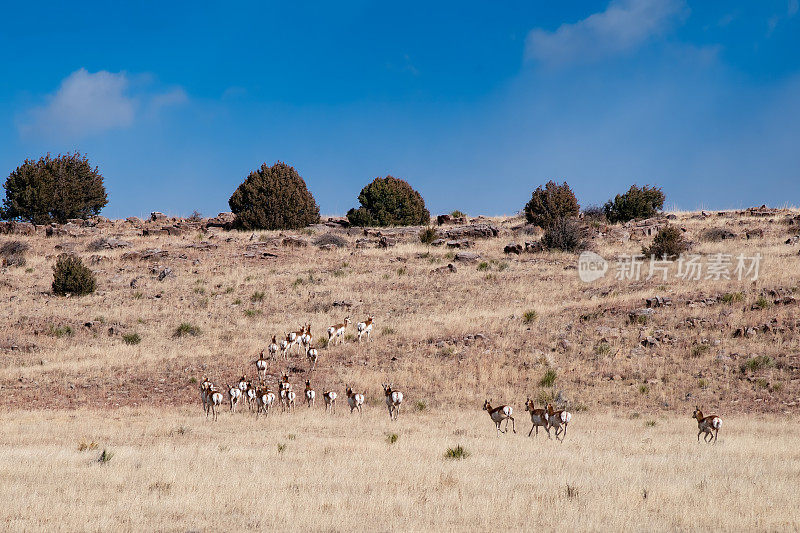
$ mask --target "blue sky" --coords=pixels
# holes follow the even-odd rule
[[[27,157],[76,150],[87,153],[106,178],[110,201],[103,214],[118,217],[160,211],[183,216],[196,209],[208,215],[227,210],[227,198],[248,173],[265,162],[285,161],[300,170],[325,214],[341,214],[356,204],[360,188],[375,177],[389,174],[406,179],[422,193],[433,214],[458,209],[474,214],[509,214],[520,210],[534,188],[550,179],[569,182],[582,204],[601,203],[633,183],[662,185],[669,205],[687,209],[800,204],[800,17],[797,0],[752,2],[657,0],[620,0],[597,2],[504,1],[498,2],[327,2],[129,3],[17,3],[6,5],[0,30],[0,181]]]

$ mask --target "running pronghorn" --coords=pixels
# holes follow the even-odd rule
[[[359,414],[362,415],[362,406],[364,402],[364,395],[359,393],[354,393],[349,386],[346,389],[346,393],[347,399],[351,414],[354,410],[358,410]]]
[[[339,339],[339,343],[344,342],[344,335],[350,321],[349,317],[346,317],[343,323],[334,325],[329,327],[327,331],[328,335],[328,340],[329,344]]]
[[[224,399],[223,393],[215,389],[212,384],[208,390],[208,403],[209,409],[206,413],[208,418],[209,412],[213,415],[213,420],[216,421],[218,417],[217,407],[221,406]]]
[[[567,431],[567,427],[571,420],[571,413],[565,410],[554,411],[552,403],[548,403],[547,407],[548,423],[550,428],[555,428],[555,436],[558,441],[560,434],[562,443]]]
[[[366,334],[367,338],[367,341],[371,340],[371,333],[373,326],[373,317],[374,316],[370,315],[365,322],[361,322],[357,323],[358,342],[361,342],[362,336]]]
[[[316,395],[314,390],[311,386],[310,380],[306,380],[306,384],[304,394],[307,404],[309,408],[313,407],[315,403],[315,397]]]
[[[263,412],[265,416],[268,415],[270,410],[274,403],[275,399],[275,395],[272,391],[267,388],[263,389],[259,389],[256,394],[256,402],[257,406],[256,417],[258,420],[259,413]]]
[[[313,336],[311,333],[311,325],[309,322],[305,327],[305,333],[302,335],[300,340],[303,347],[307,350],[313,343]]]
[[[707,444],[712,441],[716,444],[719,429],[721,428],[722,422],[721,418],[715,415],[704,416],[698,405],[695,409],[692,418],[697,419],[699,432],[697,437],[698,443],[701,434],[705,433],[704,440]],[[714,437],[711,439],[708,437]]]
[[[399,416],[400,407],[403,401],[403,396],[402,392],[392,389],[392,383],[384,383],[382,385],[384,390],[386,403],[389,411],[390,419],[397,420]]]
[[[506,434],[508,422],[510,420],[512,424],[512,430],[515,434],[515,424],[513,416],[513,410],[510,406],[504,405],[494,408],[491,405],[488,399],[486,399],[483,408],[490,416],[496,426],[498,438],[501,432]],[[501,423],[504,419],[506,421],[505,430],[500,430]]]
[[[288,359],[288,352],[292,344],[290,340],[291,334],[287,334],[286,338],[280,342],[280,348],[281,354],[283,359]]]
[[[268,347],[268,351],[272,359],[276,359],[279,348],[275,335],[273,335],[270,345]]]
[[[332,414],[335,414],[335,404],[338,394],[334,391],[323,391],[323,399],[325,404],[326,412],[330,410]]]
[[[255,362],[258,374],[262,380],[264,378],[265,380],[268,366],[267,361],[264,357],[264,350],[261,350],[259,357]],[[270,353],[271,351],[271,345],[270,347]]]
[[[229,399],[230,403],[230,411],[235,413],[237,407],[242,397],[242,391],[236,386],[228,386]]]
[[[318,351],[315,347],[309,346],[306,351],[307,357],[313,370],[316,366],[318,355]]]
[[[536,431],[536,436],[538,436],[538,429],[541,425],[547,433],[549,439],[551,438],[550,433],[548,419],[548,412],[544,409],[536,409],[534,406],[534,402],[528,397],[526,401],[525,408],[526,412],[529,412],[531,418],[532,426],[528,436],[530,437],[535,427]]]

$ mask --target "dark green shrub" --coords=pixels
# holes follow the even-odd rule
[[[542,245],[551,250],[558,250],[568,252],[578,252],[587,249],[587,244],[583,237],[581,227],[575,220],[571,219],[561,218],[552,223],[545,232],[541,240]]]
[[[566,182],[560,185],[550,180],[543,188],[539,186],[532,194],[531,200],[525,206],[524,211],[527,222],[546,228],[560,219],[578,216],[580,208],[576,197]]]
[[[320,222],[319,208],[303,179],[294,168],[282,162],[279,162],[270,167],[264,164],[256,171],[252,172],[236,190],[229,200],[229,206],[236,216],[234,224],[235,228],[248,230],[257,229],[297,229]]]
[[[604,206],[605,216],[610,223],[624,222],[635,219],[648,218],[656,215],[663,206],[665,200],[665,196],[661,188],[648,186],[640,187],[632,185],[630,189],[625,193],[621,195],[616,195],[614,199],[607,202]]]
[[[57,259],[56,263],[53,268],[54,274],[54,279],[52,285],[53,294],[62,295],[70,294],[78,296],[93,293],[96,288],[96,280],[94,274],[89,268],[85,266],[80,258],[75,256],[62,254]]]
[[[197,336],[201,334],[200,328],[196,326],[189,323],[184,322],[178,326],[173,334],[174,337]]]
[[[459,445],[455,447],[446,449],[445,458],[457,460],[467,458],[470,454],[463,446]]]
[[[543,376],[540,381],[540,385],[544,387],[551,387],[555,384],[557,377],[556,371],[552,369],[548,369]]]
[[[450,213],[451,218],[466,218],[467,216],[465,213],[459,210],[455,210]]]
[[[682,232],[677,226],[667,225],[660,230],[654,239],[650,247],[643,247],[642,252],[647,257],[655,256],[657,258],[661,258],[665,257],[670,260],[673,260],[690,248],[683,238]]]
[[[98,214],[108,202],[102,176],[96,167],[92,168],[87,157],[75,152],[53,158],[48,154],[37,161],[27,159],[9,175],[4,185],[5,196],[0,214],[0,218],[24,220],[36,224],[47,224],[51,222],[65,223],[67,219],[76,218],[85,219]]]
[[[430,226],[420,231],[419,237],[421,242],[425,244],[431,244],[438,237],[437,233],[435,229]]]
[[[126,334],[122,337],[125,344],[132,345],[138,345],[141,341],[141,336],[137,333],[129,333],[131,334]]]
[[[430,221],[430,214],[421,195],[405,181],[391,176],[383,178],[377,178],[362,189],[358,197],[361,207],[351,209],[346,215],[352,226],[394,226],[427,225]]]
[[[764,355],[758,355],[748,359],[741,365],[740,369],[742,373],[748,371],[754,372],[763,369],[775,367],[775,362],[770,356]]]

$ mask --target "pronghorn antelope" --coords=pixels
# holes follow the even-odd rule
[[[403,401],[403,393],[392,389],[392,383],[386,383],[382,385],[384,390],[386,403],[389,411],[390,419],[395,420],[399,417],[400,407]]]
[[[697,420],[699,429],[697,437],[698,443],[701,434],[705,433],[704,437],[704,442],[708,443],[712,441],[716,444],[719,429],[721,428],[722,422],[721,418],[715,415],[704,416],[698,405],[696,407],[692,417]]]
[[[213,386],[209,379],[204,377],[199,387],[200,395],[204,411],[207,415],[209,408],[210,397],[209,392]]]
[[[306,352],[310,365],[313,370],[316,366],[318,355],[318,350],[312,346],[309,346]]]
[[[571,420],[571,413],[565,410],[554,411],[552,403],[548,403],[547,407],[548,423],[550,428],[555,428],[555,436],[558,441],[560,434],[562,443],[567,431],[567,427]]]
[[[334,325],[329,327],[327,331],[328,335],[328,342],[330,343],[334,342],[338,339],[340,343],[344,341],[344,335],[350,321],[349,317],[346,317],[343,323]]]
[[[295,408],[296,393],[290,388],[286,392],[286,407],[287,411],[292,412]]]
[[[302,325],[299,331],[294,332],[290,332],[286,339],[290,341],[289,346],[289,351],[291,351],[292,347],[297,346],[299,351],[301,348],[302,343],[302,339],[305,335],[305,330],[306,326]]]
[[[290,340],[291,334],[288,334],[285,339],[281,341],[280,346],[281,354],[283,359],[288,359],[288,352],[291,346],[291,342]]]
[[[248,407],[250,407],[250,400],[247,396],[247,392],[249,385],[249,383],[244,375],[238,380],[237,387],[240,391],[242,395],[248,403]]]
[[[373,326],[373,317],[374,316],[370,315],[365,322],[359,322],[357,325],[358,342],[361,342],[362,336],[365,335],[367,336],[367,341],[371,340],[371,333]]]
[[[354,393],[349,386],[346,389],[346,393],[347,399],[351,414],[354,410],[358,410],[359,414],[362,415],[362,406],[364,402],[364,395],[359,393]]]
[[[257,388],[253,387],[251,382],[247,381],[247,387],[245,391],[245,398],[247,402],[248,408],[251,412],[257,401]]]
[[[530,437],[535,427],[536,431],[536,436],[538,436],[538,429],[541,425],[547,433],[549,439],[551,438],[550,433],[548,419],[548,412],[544,409],[536,409],[534,406],[534,402],[528,397],[526,401],[525,408],[526,412],[529,412],[531,418],[532,426],[528,436]]]
[[[230,411],[235,413],[237,407],[242,397],[242,391],[236,386],[228,386],[229,399],[230,403]]]
[[[325,405],[326,413],[329,409],[333,415],[335,413],[335,404],[338,394],[334,391],[323,391],[323,398]]]
[[[275,399],[275,394],[267,388],[265,389],[260,389],[256,394],[256,401],[257,407],[256,414],[256,418],[258,418],[260,412],[263,412],[265,416],[269,414],[269,412],[274,403]]]
[[[273,335],[270,345],[268,347],[268,351],[272,359],[276,359],[279,348],[278,343],[277,345],[276,335]]]
[[[311,386],[310,380],[306,380],[306,384],[304,394],[307,404],[309,408],[313,407],[315,403],[315,397],[316,395],[314,390]]]
[[[221,406],[224,399],[223,393],[215,389],[213,385],[212,384],[208,390],[209,404],[208,402],[209,409],[206,413],[208,418],[209,412],[213,415],[213,420],[216,421],[218,417],[217,407]]]
[[[265,380],[268,366],[266,359],[264,359],[264,352],[265,351],[261,350],[259,357],[255,362],[258,374],[262,380],[264,378]],[[271,345],[270,350],[271,352]]]
[[[313,336],[311,333],[311,323],[305,325],[305,333],[301,337],[301,343],[304,348],[308,349],[312,345],[313,341]]]
[[[294,397],[294,393],[291,391],[292,387],[288,380],[288,374],[283,374],[279,383],[279,397],[283,411],[286,411],[289,406],[289,398],[290,392]]]
[[[501,432],[506,433],[509,420],[512,422],[512,430],[515,434],[515,424],[513,416],[513,410],[510,406],[504,405],[494,408],[491,405],[488,399],[486,399],[483,408],[490,416],[496,426],[498,438]],[[505,430],[500,430],[501,423],[504,419],[506,421]]]

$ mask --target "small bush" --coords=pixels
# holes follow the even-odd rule
[[[606,218],[604,209],[600,206],[596,205],[589,205],[582,210],[584,220],[589,222],[602,223],[606,222]]]
[[[704,378],[700,378],[698,381],[698,387],[701,389],[706,389],[708,386],[708,380],[707,380]]]
[[[649,392],[649,387],[645,384],[641,384],[639,388],[639,390],[640,394],[647,395]]]
[[[483,261],[483,262],[480,263],[477,268],[478,271],[485,271],[489,270],[490,266],[488,262]]]
[[[525,324],[529,324],[533,322],[538,318],[538,314],[537,311],[533,310],[529,310],[523,313],[523,321]]]
[[[125,344],[130,345],[138,345],[141,341],[141,336],[137,333],[131,333],[129,334],[125,334],[122,338]]]
[[[559,219],[574,217],[579,214],[579,205],[576,197],[566,182],[560,185],[550,180],[543,188],[539,186],[532,194],[531,200],[524,206],[524,213],[528,222],[544,228],[548,227]]]
[[[755,303],[756,306],[761,309],[765,309],[769,308],[772,304],[766,297],[762,296],[760,296]]]
[[[322,247],[320,246],[331,245],[341,248],[345,248],[347,245],[347,241],[342,237],[338,235],[331,233],[326,233],[321,235],[314,239],[313,243],[317,246]]]
[[[539,382],[541,386],[546,387],[551,387],[555,384],[557,377],[557,372],[553,369],[548,369],[543,376]]]
[[[68,255],[60,255],[57,259],[57,261],[53,268],[54,278],[52,285],[53,294],[62,295],[70,294],[79,296],[89,294],[94,292],[96,288],[96,280],[92,271],[87,267],[83,263],[79,257]]]
[[[60,326],[58,327],[51,324],[49,328],[49,335],[59,338],[66,336],[72,336],[73,332],[72,328],[68,325],[64,326]]]
[[[656,425],[656,421],[654,420],[649,420],[645,422],[645,426],[648,427],[653,427]]]
[[[744,374],[746,371],[755,372],[762,369],[771,368],[776,365],[774,361],[770,356],[761,355],[759,356],[755,356],[748,359],[743,363],[740,369]]]
[[[184,322],[179,325],[174,332],[173,337],[196,336],[200,336],[201,332],[200,328],[196,326],[189,323]]]
[[[595,348],[595,353],[598,355],[606,355],[610,353],[611,349],[611,347],[609,343],[605,342],[600,342]]]
[[[387,435],[387,440],[388,444],[393,444],[397,442],[400,436],[396,433],[390,433],[388,434]]]
[[[692,357],[699,357],[705,353],[711,348],[708,344],[700,344],[695,346],[694,346],[691,353]]]
[[[391,176],[383,178],[378,177],[362,189],[358,197],[361,207],[348,210],[347,217],[352,226],[395,226],[426,225],[430,223],[430,214],[420,193],[415,190],[405,181]]]
[[[713,242],[718,242],[729,239],[732,239],[736,237],[736,235],[730,231],[724,228],[711,228],[702,232],[701,237],[702,241]]]
[[[262,315],[262,311],[257,309],[246,309],[244,312],[245,316],[249,318],[253,318],[254,317]]]
[[[425,401],[421,400],[417,400],[414,404],[414,407],[416,411],[421,412],[426,410],[427,409],[427,405]]]
[[[98,460],[99,462],[104,464],[109,462],[114,457],[114,453],[106,449],[104,449],[101,454]]]
[[[265,296],[265,292],[259,291],[255,291],[251,296],[250,301],[253,302],[260,302],[264,300]]]
[[[727,293],[722,296],[722,301],[727,304],[730,304],[744,301],[744,294],[741,292],[737,292],[735,293]]]
[[[277,451],[280,453],[283,453],[286,449],[287,448],[287,444],[283,443],[278,443],[277,447]]]
[[[29,244],[19,241],[9,241],[4,243],[0,247],[0,255],[2,266],[14,266],[23,267],[26,263],[25,253],[29,250]]]
[[[436,240],[438,236],[436,230],[430,226],[420,231],[419,237],[421,242],[424,244],[431,244],[435,240]]]
[[[451,218],[466,218],[467,216],[465,213],[459,210],[455,210],[450,213]]]
[[[455,447],[446,449],[445,458],[449,459],[458,460],[463,459],[469,457],[470,453],[464,448],[460,444]]]
[[[553,222],[545,232],[541,239],[542,245],[551,250],[558,250],[568,252],[579,252],[587,249],[587,244],[583,237],[580,225],[572,219],[560,218]]]
[[[674,260],[681,254],[688,250],[689,246],[683,238],[682,232],[678,227],[671,225],[667,225],[660,230],[654,239],[650,247],[643,247],[642,252],[647,257],[655,256],[657,258],[661,258],[665,257],[669,260]]]
[[[648,186],[640,187],[632,185],[630,189],[625,193],[621,195],[616,195],[614,199],[607,202],[604,206],[605,216],[610,223],[625,222],[630,220],[648,218],[656,215],[663,206],[665,200],[665,196],[661,188]]]

